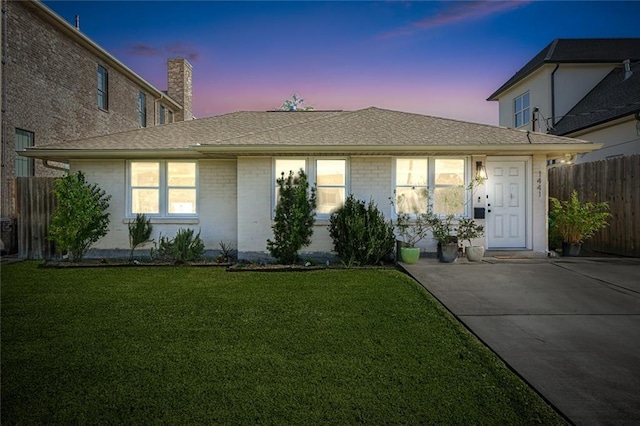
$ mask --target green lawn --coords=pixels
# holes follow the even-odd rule
[[[284,424],[417,424],[421,423],[496,424],[562,423],[562,419],[407,276],[392,270],[334,270],[299,273],[229,273],[217,268],[157,267],[86,269],[42,269],[32,262],[1,267],[1,369],[1,424],[57,423]]]

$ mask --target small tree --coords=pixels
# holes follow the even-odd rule
[[[108,195],[95,184],[87,183],[81,171],[68,175],[56,182],[55,193],[57,200],[57,207],[53,213],[51,225],[49,231],[49,238],[54,241],[61,250],[69,253],[71,261],[81,261],[91,245],[108,233],[109,215],[106,211],[109,206],[110,195]]]
[[[304,102],[304,99],[300,98],[297,94],[293,93],[291,98],[284,101],[280,109],[280,110],[285,111],[308,111],[313,110],[314,106],[306,106],[302,107],[302,103]]]
[[[283,172],[281,177],[276,180],[279,187],[279,193],[273,226],[274,240],[267,239],[267,249],[280,263],[287,264],[295,263],[298,259],[298,252],[301,248],[310,244],[315,219],[316,199],[315,187],[310,189],[306,174],[302,169],[296,174],[291,170],[286,178]]]
[[[128,224],[129,233],[130,251],[130,260],[133,260],[133,256],[135,248],[141,244],[149,241],[153,228],[150,222],[143,213],[138,213],[133,221]]]

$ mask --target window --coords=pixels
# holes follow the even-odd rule
[[[529,92],[527,92],[522,95],[514,99],[514,116],[515,128],[520,127],[525,125],[529,123],[531,119],[530,116],[530,101]]]
[[[166,109],[164,105],[160,105],[159,112],[158,120],[158,124],[164,124],[165,122],[165,111]]]
[[[346,185],[346,160],[342,159],[334,160],[316,160],[316,166],[315,170],[316,174],[317,200],[317,215],[329,215],[335,211],[343,205],[345,199]]]
[[[197,216],[197,176],[196,163],[187,161],[134,161],[129,163],[129,214],[132,216],[138,213],[144,213],[149,216],[169,217],[176,216]]]
[[[25,157],[16,154],[15,161],[15,177],[29,177],[34,175],[34,159]],[[15,138],[15,151],[21,151],[28,147],[34,146],[34,134],[35,133],[20,129],[16,129]]]
[[[443,215],[448,214],[463,215],[467,214],[465,199],[467,195],[465,188],[468,184],[467,161],[462,158],[397,158],[395,162],[395,171],[396,213],[403,212],[413,214],[426,213],[428,208],[432,208],[434,213]]]
[[[108,73],[106,69],[98,64],[97,73],[97,99],[98,107],[106,111],[108,110]]]
[[[174,121],[174,115],[172,110],[168,109],[167,112],[168,114],[167,123],[173,123]]]
[[[139,92],[138,101],[139,126],[142,128],[147,126],[147,119],[146,100],[146,96],[143,92]]]
[[[305,158],[274,159],[274,196],[273,208],[275,209],[279,194],[278,191],[277,179],[281,177],[283,173],[286,178],[290,171],[298,172],[301,168],[307,175],[311,186],[315,183],[317,191],[317,213],[319,217],[327,217],[341,206],[344,202],[347,190],[346,185],[347,180],[346,165],[346,159],[321,159],[309,160]]]

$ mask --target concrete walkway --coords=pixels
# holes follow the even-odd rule
[[[521,259],[498,259],[491,257],[480,263],[470,263],[464,258],[453,264],[442,264],[433,259],[421,259],[417,265],[401,265],[476,335],[561,412],[575,424],[640,424],[640,259],[597,258]]]

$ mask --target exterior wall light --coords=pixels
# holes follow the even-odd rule
[[[478,161],[477,163],[476,161],[476,179],[480,180],[484,180],[488,179],[488,177],[486,169],[482,162]]]

